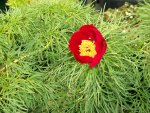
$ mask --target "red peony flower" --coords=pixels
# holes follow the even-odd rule
[[[91,68],[95,66],[99,63],[106,51],[107,45],[105,40],[98,29],[95,26],[91,25],[83,25],[79,30],[74,32],[71,37],[69,42],[69,46],[71,53],[73,53],[76,60],[80,62],[81,63],[89,63],[89,67]]]

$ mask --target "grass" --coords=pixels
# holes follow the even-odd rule
[[[41,2],[27,6],[10,9],[6,14],[0,14],[0,92],[0,112],[9,113],[14,113],[18,112],[25,113],[73,113],[135,113],[148,113],[150,110],[149,106],[150,96],[150,80],[149,60],[150,62],[149,47],[150,43],[148,26],[150,22],[149,19],[149,4],[140,6],[137,10],[137,19],[132,20],[129,22],[125,20],[123,14],[118,16],[117,11],[114,11],[109,19],[105,20],[105,15],[101,12],[98,13],[88,6],[81,6],[80,4],[73,1],[61,1]],[[72,33],[82,26],[84,24],[94,24],[101,31],[107,42],[108,46],[107,51],[99,65],[91,69],[88,68],[88,65],[83,65],[76,62],[68,48],[68,41]]]

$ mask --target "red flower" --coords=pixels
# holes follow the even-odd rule
[[[106,51],[107,45],[105,40],[99,31],[95,26],[91,25],[83,25],[79,30],[73,33],[70,39],[69,44],[70,51],[74,54],[75,59],[81,63],[87,63],[91,64],[88,66],[92,67],[96,66],[100,61],[102,58],[102,57]]]

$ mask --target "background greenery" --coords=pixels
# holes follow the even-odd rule
[[[28,4],[29,4],[34,1],[37,1],[35,0],[8,0],[7,3],[8,6],[13,7],[14,7],[18,6],[16,7],[21,6]]]
[[[46,0],[25,6],[17,7],[13,7],[5,14],[0,13],[0,112],[5,113],[51,113],[123,113],[149,113],[150,109],[150,49],[150,35],[149,26],[150,22],[149,18],[150,4],[141,5],[141,6],[137,8],[134,19],[129,20],[121,13],[116,10],[109,12],[109,16],[102,12],[97,12],[88,6],[82,6],[73,0],[55,1]],[[82,65],[75,61],[72,54],[69,52],[68,45],[68,40],[73,32],[80,28],[84,24],[93,24],[101,31],[107,42],[108,46],[107,51],[99,65],[91,69],[88,68],[88,65]]]

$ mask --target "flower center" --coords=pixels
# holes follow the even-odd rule
[[[97,53],[95,49],[95,45],[94,42],[87,40],[82,40],[81,46],[80,44],[79,47],[80,56],[85,56],[94,57]]]

